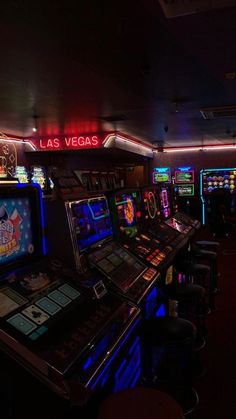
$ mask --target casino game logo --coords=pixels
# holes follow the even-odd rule
[[[20,235],[21,237],[20,227],[22,220],[17,210],[15,208],[10,217],[5,206],[1,206],[0,209],[0,257],[8,256],[20,249]]]

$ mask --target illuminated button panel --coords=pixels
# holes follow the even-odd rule
[[[154,278],[157,274],[157,271],[155,269],[151,268],[150,268],[144,273],[143,277],[146,281],[150,281],[154,279]]]

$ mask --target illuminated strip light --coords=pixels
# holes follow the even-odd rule
[[[35,152],[36,150],[36,149],[34,145],[29,141],[21,139],[18,140],[9,138],[1,138],[0,136],[0,141],[4,141],[14,143],[26,144],[30,146]]]
[[[236,144],[227,144],[223,145],[214,145],[196,146],[197,147],[194,146],[174,148],[166,148],[162,151],[165,152],[169,153],[180,152],[185,152],[200,151],[221,150],[236,149]],[[155,152],[158,153],[158,151],[156,148]]]
[[[120,134],[113,133],[111,134],[110,134],[104,139],[102,145],[103,143],[104,148],[106,148],[110,147],[112,140],[120,142],[125,144],[127,143],[139,149],[141,149],[140,148],[149,152],[153,152],[153,148],[150,146],[143,145],[143,144],[139,142],[126,137],[121,136]]]

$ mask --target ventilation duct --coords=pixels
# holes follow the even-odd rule
[[[162,8],[164,13],[167,18],[172,18],[192,14],[203,12],[205,11],[236,6],[236,0],[158,0]]]
[[[220,107],[204,108],[200,110],[200,111],[204,119],[209,120],[211,120],[219,118],[223,118],[236,117],[236,105],[232,106],[226,106]]]

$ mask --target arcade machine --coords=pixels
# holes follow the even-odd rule
[[[200,194],[202,206],[202,224],[205,225],[210,221],[213,208],[212,209],[211,202],[211,198],[214,190],[224,190],[229,191],[231,196],[230,211],[232,215],[235,213],[236,199],[236,168],[217,168],[215,169],[202,169],[200,172]]]
[[[14,173],[14,177],[18,179],[20,183],[28,184],[30,181],[30,175],[28,171],[25,166],[16,166],[15,169]]]
[[[178,201],[178,207],[179,211],[175,213],[175,218],[179,221],[191,226],[197,229],[199,229],[201,225],[199,221],[191,217],[190,214],[192,213],[194,202],[193,198],[195,193],[194,176],[194,170],[190,167],[178,167],[175,172],[174,177],[174,189],[176,193]]]
[[[140,373],[139,344],[134,330],[139,322],[139,309],[114,295],[107,293],[101,275],[93,274],[93,285],[90,289],[81,285],[80,277],[65,269],[59,261],[49,261],[45,256],[44,223],[43,218],[41,189],[36,186],[17,184],[10,186],[2,186],[0,196],[0,260],[1,271],[0,296],[0,348],[33,375],[61,397],[70,400],[71,404],[82,405],[88,401],[93,393],[97,394],[101,391],[112,392],[134,385]],[[60,224],[56,224],[55,215],[50,221],[55,224],[60,231]],[[23,392],[29,391],[25,387]]]
[[[160,217],[157,219],[152,221],[148,227],[149,231],[161,242],[174,248],[178,250],[185,246],[188,240],[183,233],[179,232],[166,224],[165,221],[170,217],[172,212],[171,203],[171,191],[170,187],[171,183],[171,172],[170,168],[164,167],[159,168],[154,168],[153,173],[153,181],[154,185],[156,185],[158,193],[157,202],[159,206]]]
[[[164,222],[166,224],[173,229],[183,235],[185,235],[189,238],[194,234],[195,230],[190,226],[185,224],[181,221],[177,220],[177,218],[175,218],[175,213],[173,216],[173,207],[171,203],[171,184],[170,184],[163,183],[159,185],[160,212],[161,216],[161,218]]]
[[[47,195],[51,193],[53,188],[49,178],[47,175],[46,169],[44,167],[40,166],[32,166],[31,169],[31,182],[34,183],[39,184],[41,188],[43,195],[43,196]]]
[[[166,266],[174,256],[174,252],[171,246],[164,246],[148,231],[143,228],[143,216],[153,219],[157,216],[157,208],[155,199],[154,190],[147,189],[143,192],[145,196],[142,209],[142,202],[141,191],[137,189],[130,190],[119,190],[109,196],[109,202],[113,223],[114,237],[118,239],[122,244],[126,248],[147,265],[158,269],[159,271]]]

